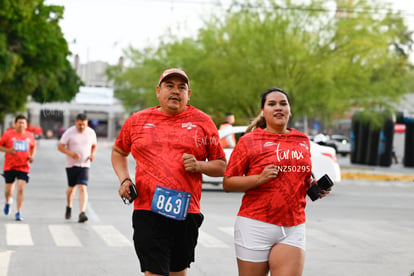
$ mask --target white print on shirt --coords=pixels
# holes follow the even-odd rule
[[[280,143],[278,143],[275,152],[277,159],[280,163],[281,160],[294,159],[299,160],[304,158],[303,153],[302,151],[296,150],[292,150],[286,149],[288,150],[283,150],[279,149],[280,145]]]
[[[266,142],[264,145],[264,147],[267,147],[276,145],[276,143],[274,142]]]
[[[286,165],[282,166],[277,166],[278,171],[281,172],[289,172],[287,173],[293,172],[300,173],[304,172],[308,173],[312,171],[311,170],[310,166],[289,166]]]
[[[307,144],[305,143],[300,143],[300,146],[305,147],[308,151],[309,149],[309,148]]]
[[[155,128],[157,127],[153,124],[151,123],[147,123],[143,125],[144,130],[145,129],[150,128]]]
[[[202,137],[197,135],[197,131],[196,130],[194,138],[196,146],[196,147],[203,146],[207,146],[209,144],[213,145],[217,145],[219,144],[219,140],[215,137],[209,137],[211,138],[206,137]]]
[[[192,122],[187,122],[189,123],[183,123],[181,124],[182,128],[186,128],[190,130],[194,127],[196,127],[196,125],[191,123]]]

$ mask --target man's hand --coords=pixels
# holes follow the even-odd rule
[[[189,172],[200,172],[201,174],[201,166],[199,161],[191,154],[184,153],[182,157],[184,165],[185,170]]]
[[[80,154],[79,154],[75,152],[71,152],[68,154],[72,159],[76,160],[80,160],[81,157]]]
[[[129,186],[135,184],[129,179],[127,179],[120,185],[119,190],[118,192],[121,198],[123,197],[129,200],[131,199],[130,190]]]

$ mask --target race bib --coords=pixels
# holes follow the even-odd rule
[[[163,216],[177,220],[185,220],[187,216],[190,203],[191,199],[191,193],[175,190],[163,187],[157,185],[153,198],[151,207],[151,211],[155,213],[163,215]]]
[[[13,143],[13,147],[16,151],[20,152],[24,152],[28,151],[29,147],[28,143],[27,141],[23,141],[15,140]]]

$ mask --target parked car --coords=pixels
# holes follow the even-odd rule
[[[335,134],[331,136],[330,141],[333,141],[331,142],[335,143],[336,149],[336,153],[345,156],[351,153],[351,143],[350,139],[347,136]]]
[[[320,133],[313,137],[311,135],[310,138],[311,140],[320,145],[326,146],[334,148],[337,154],[342,154],[340,155],[345,156],[351,153],[351,143],[349,138],[343,135],[335,134],[330,137],[327,135]]]
[[[320,133],[314,136],[315,137],[309,136],[310,140],[318,144],[319,145],[331,147],[337,152],[337,146],[335,142],[336,141],[330,140],[329,136],[322,133]]]
[[[335,150],[331,147],[323,146],[319,145],[312,141],[311,142],[311,152],[312,170],[312,174],[315,179],[319,179],[321,177],[326,173],[336,183],[341,181],[341,177],[340,168],[336,158],[336,154]],[[226,137],[226,136],[234,134],[236,137],[236,142],[245,132],[248,126],[234,126],[232,127],[219,130],[219,134],[220,138]],[[223,177],[213,177],[202,174],[203,183],[215,184],[216,185],[222,184]],[[224,148],[225,153],[227,161],[229,161],[233,148]]]

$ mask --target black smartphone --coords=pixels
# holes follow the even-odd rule
[[[313,201],[317,200],[322,189],[323,190],[327,190],[335,184],[333,182],[327,174],[325,174],[317,181],[317,185],[314,185],[307,190],[307,193],[308,195],[311,199]]]
[[[122,201],[123,200],[125,204],[130,204],[136,199],[138,195],[136,189],[135,184],[133,184],[129,186],[130,190],[130,195],[131,199],[129,200],[124,197],[122,197]]]
[[[318,185],[321,190],[327,190],[335,184],[333,182],[327,174],[324,174],[318,181]]]
[[[318,185],[314,185],[312,186],[307,190],[307,194],[310,198],[313,201],[317,200],[319,198],[320,188],[319,189]]]

